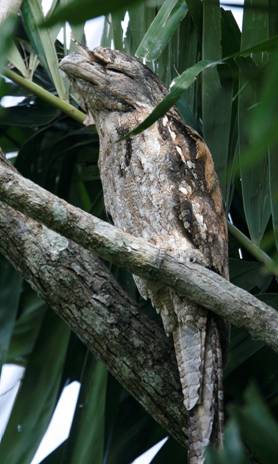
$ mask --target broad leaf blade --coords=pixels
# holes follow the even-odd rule
[[[159,11],[143,38],[136,51],[135,55],[147,61],[156,60],[167,45],[179,24],[186,14],[187,10],[184,0],[166,0],[161,7]]]
[[[108,14],[136,3],[138,3],[143,0],[117,0],[117,3],[113,0],[103,0],[100,2],[97,0],[76,0],[71,2],[67,5],[63,7],[59,7],[42,23],[43,27],[48,27],[53,25],[59,22],[63,22],[68,21],[73,24],[78,24],[82,23],[88,19]]]
[[[145,3],[140,2],[139,4],[130,5],[127,11],[129,18],[128,26],[126,36],[124,40],[124,47],[126,51],[132,55],[135,55],[136,50],[138,46],[155,17],[157,11],[155,7],[157,2],[154,2],[153,6],[146,7]]]
[[[99,361],[94,361],[90,355],[90,361],[86,366],[86,371],[84,379],[83,379],[78,402],[77,409],[72,428],[67,451],[68,455],[67,464],[73,464],[77,463],[84,464],[102,464],[104,453],[104,434],[105,412],[106,395],[107,371],[104,365]]]
[[[260,159],[253,168],[246,169],[246,160],[244,154],[245,150],[252,145],[249,122],[253,115],[254,111],[254,107],[258,101],[258,96],[259,90],[257,81],[251,79],[251,76],[245,77],[241,72],[240,83],[240,88],[244,88],[239,97],[238,115],[239,127],[239,160],[241,179],[244,209],[247,223],[251,238],[257,243],[260,243],[266,228],[270,215],[269,186],[265,180],[268,174],[268,162],[267,153],[261,154]],[[268,14],[266,9],[246,8],[244,12],[241,48],[244,49],[257,44],[268,38]],[[268,0],[248,0],[246,6],[268,6]],[[263,64],[264,57],[259,53],[253,55],[258,67],[257,72],[259,72],[259,66]]]
[[[20,314],[15,323],[7,359],[7,362],[22,365],[26,365],[30,354],[32,353],[41,325],[45,313],[46,305],[30,288],[27,284],[25,284],[20,303]]]
[[[248,458],[241,439],[240,434],[239,427],[235,419],[230,419],[225,428],[224,437],[224,449],[216,451],[211,448],[208,449],[206,455],[205,464],[249,464],[250,462]]]
[[[244,48],[238,52],[232,54],[226,57],[226,59],[236,58],[240,56],[245,57],[250,56],[254,54],[263,52],[267,51],[269,52],[274,50],[277,49],[278,43],[278,35],[276,35],[266,40],[257,40],[258,38],[256,35],[256,45],[248,46],[243,40],[242,43],[244,43]]]
[[[274,235],[276,246],[278,252],[278,175],[277,177],[278,169],[278,158],[277,154],[278,150],[278,142],[276,146],[270,148],[269,155],[269,177],[270,187],[271,201],[272,221],[273,225]]]
[[[38,24],[43,18],[43,14],[40,0],[24,0],[22,8],[22,13],[26,30],[32,44],[42,64],[49,73],[49,74],[52,79],[58,94],[64,101],[67,97],[65,85],[58,67],[58,60],[53,40],[51,36],[51,32],[47,29],[39,29]]]
[[[229,376],[233,375],[237,369],[249,360],[265,346],[264,343],[253,339],[243,330],[233,327],[232,330],[231,339],[229,347],[229,353],[227,365],[224,371],[224,378],[229,380]]]
[[[200,33],[202,26],[202,1],[200,0],[186,0],[186,3],[190,12],[191,12],[193,20],[195,24],[195,26],[199,31]]]
[[[219,151],[218,144],[220,129],[219,124],[221,123],[222,111],[218,108],[221,103],[221,85],[219,75],[217,69],[213,68],[208,70],[206,74],[202,76],[202,108],[203,130],[204,136],[216,160],[220,157],[217,151]],[[203,0],[203,29],[202,52],[202,59],[207,60],[219,60],[222,58],[221,39],[221,13],[218,0]],[[227,124],[223,128],[227,130]],[[224,148],[220,146],[220,152]],[[217,111],[213,110],[217,107]],[[213,29],[213,34],[210,33]]]
[[[8,54],[10,51],[13,43],[12,41],[12,37],[13,35],[16,22],[16,16],[12,15],[8,17],[7,17],[1,25],[0,32],[0,72],[1,74],[5,66],[8,59]]]
[[[8,58],[9,62],[16,68],[17,68],[24,77],[28,78],[29,76],[29,72],[21,55],[15,43],[13,43],[10,50],[9,49]]]
[[[273,464],[277,463],[278,459],[278,425],[263,402],[257,391],[254,387],[250,387],[246,393],[246,405],[242,408],[235,411],[235,416],[238,420],[242,437],[254,456],[260,463]]]
[[[9,347],[13,331],[22,288],[22,278],[8,262],[4,258],[0,256],[0,375],[1,373],[2,366],[6,361]]]
[[[28,99],[17,105],[6,108],[3,108],[0,114],[0,125],[6,126],[13,125],[11,126],[33,127],[37,127],[45,125],[49,123],[59,116],[60,112],[55,107],[51,106],[36,98],[32,98],[32,100]]]
[[[277,123],[278,105],[278,89],[277,85],[278,77],[278,47],[277,50],[271,54],[267,68],[264,83],[260,105],[255,108],[254,117],[251,122],[252,146],[261,145],[264,150],[268,152],[269,183],[272,218],[274,237],[276,244],[278,250],[278,178],[277,174],[278,170],[278,159],[277,155],[278,141]]]
[[[263,265],[255,261],[246,261],[242,259],[237,259],[231,258],[229,262],[230,279],[233,284],[246,290],[250,292],[252,290],[256,288],[256,287],[261,290],[267,286],[267,288],[272,279],[271,275],[265,273]]]
[[[180,73],[194,65],[199,59],[199,55],[200,39],[198,30],[193,21],[192,15],[189,11],[180,25],[178,38],[179,42],[179,49],[177,52],[177,71]],[[183,118],[184,118],[185,122],[201,132],[201,127],[198,127],[198,122],[199,116],[197,100],[197,80],[195,83],[184,92],[178,101],[177,105]]]
[[[49,310],[45,318],[35,347],[30,358],[21,387],[18,394],[8,425],[1,443],[0,452],[0,458],[1,462],[6,462],[10,464],[30,464],[33,457],[50,421],[57,399],[64,360],[69,338],[70,330],[66,327],[64,322],[60,320]]]
[[[229,67],[209,69],[206,73],[202,75],[202,110],[203,132],[204,137],[212,153],[215,165],[219,178],[223,192],[226,193],[227,179],[227,166],[229,157],[230,139],[232,120],[233,96],[234,81],[233,76]],[[222,14],[218,0],[205,0],[203,3],[203,36],[202,59],[221,59],[223,55],[222,49],[225,32],[222,28]],[[229,21],[234,21],[232,16]]]
[[[113,35],[113,39],[114,45],[116,50],[123,50],[124,48],[124,38],[122,24],[123,19],[124,21],[125,14],[125,10],[120,10],[111,14],[111,23]]]

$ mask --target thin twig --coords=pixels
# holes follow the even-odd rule
[[[228,222],[228,227],[230,232],[248,252],[253,256],[260,262],[263,263],[268,271],[278,276],[278,268],[274,260],[272,260],[270,256],[263,251],[260,247],[253,242],[244,234],[236,227],[232,224]]]
[[[17,73],[9,69],[5,69],[4,75],[24,88],[30,91],[51,105],[59,109],[66,114],[75,120],[83,124],[86,117],[86,114],[76,108],[72,105],[58,97],[49,92],[37,84],[21,76]]]

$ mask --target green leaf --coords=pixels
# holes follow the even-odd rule
[[[105,18],[104,25],[101,40],[101,46],[111,48],[111,46],[113,38],[113,31],[111,21],[109,16],[108,16],[106,17]]]
[[[224,448],[218,451],[214,450],[210,447],[207,451],[206,455],[205,464],[247,464],[250,462],[247,457],[243,444],[240,437],[239,427],[235,419],[230,419],[225,428],[224,437]]]
[[[55,43],[55,41],[61,29],[61,24],[56,24],[56,25],[49,29],[50,36],[53,43]],[[51,15],[53,11],[54,11],[58,4],[62,5],[60,6],[68,4],[70,0],[52,0],[52,2],[51,6],[48,11],[48,15]],[[63,24],[62,27],[63,33],[64,35],[66,24]],[[66,55],[66,47],[64,43],[64,49]],[[76,37],[75,38],[78,40]]]
[[[12,39],[16,23],[17,17],[14,15],[10,15],[12,16],[7,17],[1,25],[0,32],[0,73],[2,73],[8,59],[8,55],[13,44]]]
[[[246,261],[241,259],[237,259],[231,258],[229,261],[230,279],[233,284],[248,291],[252,290],[256,287],[260,289],[264,288],[266,281],[269,285],[272,276],[265,273],[264,266],[256,261]]]
[[[241,50],[226,57],[226,59],[236,58],[240,56],[243,57],[251,56],[253,54],[265,52],[269,52],[277,49],[278,41],[278,34],[273,37],[269,39],[260,41],[257,35],[256,35],[252,37],[257,39],[256,40],[256,45],[248,46],[246,42],[242,40],[242,50]]]
[[[15,43],[13,43],[9,51],[8,55],[8,59],[11,64],[20,71],[20,72],[24,77],[28,78],[29,76],[29,72],[21,55]]]
[[[51,31],[47,29],[39,29],[38,24],[43,18],[43,14],[40,0],[24,0],[22,7],[22,12],[25,28],[31,42],[39,58],[41,63],[47,71],[52,79],[58,94],[63,100],[67,100],[67,94],[64,82],[60,73],[58,64],[58,60],[53,40],[51,36]]]
[[[130,5],[127,11],[129,17],[129,21],[126,36],[124,43],[124,47],[126,51],[132,55],[134,55],[137,48],[142,39],[153,20],[157,12],[156,8],[153,7],[154,5],[147,7],[141,2],[138,4]]]
[[[252,146],[252,136],[250,132],[250,125],[248,124],[254,113],[254,109],[258,101],[259,89],[261,85],[258,81],[251,80],[250,76],[246,78],[241,72],[240,77],[240,88],[244,88],[240,94],[238,100],[239,144],[239,162],[244,209],[250,235],[252,240],[257,243],[260,243],[270,217],[270,209],[269,186],[265,179],[268,175],[268,161],[267,152],[261,154],[260,159],[252,169],[252,175],[245,165],[246,161],[246,157],[245,150]],[[252,8],[247,8],[244,12],[241,46],[242,49],[256,45],[264,39],[268,38],[268,10]],[[268,6],[268,0],[262,0],[247,0],[246,6]],[[264,54],[253,54],[258,67],[264,63]]]
[[[28,358],[32,351],[38,335],[44,315],[45,315],[46,304],[34,293],[27,284],[25,284],[20,303],[20,314],[15,323],[7,358],[7,362],[22,365],[26,365]]]
[[[233,80],[229,78],[221,81],[218,69],[214,67],[208,70],[202,77],[202,107],[203,135],[212,153],[217,173],[219,177],[223,192],[226,192],[226,180],[227,166],[229,151],[229,144],[232,112]],[[202,56],[203,60],[218,60],[222,58],[222,22],[221,11],[218,0],[203,0],[203,27]]]
[[[199,59],[199,37],[198,30],[194,24],[191,13],[189,12],[181,23],[178,30],[179,34],[177,39],[172,41],[177,50],[176,42],[178,41],[180,47],[177,51],[177,71],[180,73],[194,65]],[[199,122],[199,115],[197,101],[197,80],[195,83],[185,91],[177,102],[177,105],[183,118],[184,118],[185,122],[201,132],[201,126]]]
[[[201,30],[202,24],[202,2],[199,0],[186,0],[187,5],[189,10],[192,15],[193,20],[197,29],[200,30]]]
[[[106,428],[107,432],[106,439],[106,458],[105,462],[108,464],[114,464],[131,463],[141,454],[156,443],[165,436],[165,431],[161,429],[136,401],[116,384],[116,381],[110,378],[109,381],[107,404],[107,411]]]
[[[22,289],[22,278],[9,263],[4,258],[0,256],[0,375],[1,373],[2,365],[6,362],[8,351],[18,309],[20,297]]]
[[[232,418],[225,427],[224,440],[224,449],[223,456],[227,464],[247,464],[249,461],[246,455],[246,452],[240,437],[239,427]]]
[[[234,415],[238,420],[242,437],[244,441],[254,456],[260,463],[271,464],[276,464],[278,461],[278,424],[271,415],[268,409],[262,400],[257,390],[254,386],[250,386],[245,395],[246,403],[244,407],[235,409]]]
[[[2,463],[17,464],[30,464],[40,442],[47,428],[55,406],[60,385],[61,375],[68,343],[70,331],[65,325],[65,323],[57,318],[52,311],[48,311],[45,318],[36,344],[29,361],[10,419],[1,443],[0,452],[0,459]]]
[[[270,188],[271,204],[272,220],[274,235],[276,246],[278,252],[278,178],[277,180],[278,165],[277,148],[278,144],[277,144],[269,148],[268,168],[269,166],[269,178]]]
[[[268,152],[269,187],[270,191],[270,200],[274,235],[277,251],[278,249],[278,179],[277,175],[278,169],[278,159],[277,155],[278,141],[278,137],[276,119],[278,112],[278,89],[277,85],[278,75],[278,54],[277,50],[271,54],[265,75],[260,103],[254,110],[254,116],[251,122],[250,128],[252,143],[251,141],[253,153],[257,146],[262,146],[261,152]]]
[[[179,113],[182,117],[185,123],[193,128],[198,132],[201,133],[202,131],[201,125],[200,125],[199,121],[197,121],[192,112],[188,103],[188,99],[187,99],[185,94],[183,94],[177,102],[176,105],[178,109]],[[194,99],[194,94],[193,97]]]
[[[82,23],[88,19],[108,14],[136,3],[138,3],[143,0],[117,0],[117,3],[113,0],[103,0],[100,2],[96,0],[76,0],[71,2],[67,5],[63,7],[59,7],[40,25],[43,27],[48,27],[60,22],[68,21],[73,24],[78,24]]]
[[[26,96],[27,94],[26,90],[22,89],[17,85],[11,81],[8,81],[2,77],[1,79],[0,77],[0,95],[1,99],[3,96],[15,96],[19,97]]]
[[[155,121],[164,116],[167,112],[177,101],[181,96],[184,91],[189,88],[196,79],[200,73],[211,67],[221,63],[221,61],[202,60],[190,68],[185,71],[178,77],[174,80],[169,93],[156,107],[146,119],[133,130],[128,133],[124,138],[138,134],[152,125]]]
[[[107,371],[104,365],[99,361],[94,361],[90,355],[90,360],[86,366],[85,376],[82,383],[75,416],[67,449],[68,457],[66,460],[67,464],[73,464],[77,463],[84,464],[102,464],[104,455],[104,434],[105,412],[106,397]]]
[[[229,211],[235,184],[235,168],[238,164],[238,157],[237,102],[235,95],[234,95],[238,88],[238,67],[235,61],[229,60],[227,68],[222,67],[219,73],[224,102],[219,104],[220,110],[222,109],[222,116],[226,123],[223,133],[219,131],[219,140],[223,146],[223,161],[218,150],[218,160],[213,152],[214,159],[216,160],[216,166],[219,174],[222,187],[222,193],[225,206],[227,211]],[[233,15],[231,11],[226,11],[221,8],[222,18],[222,37],[221,42],[223,55],[228,56],[239,52],[240,46],[241,33]]]
[[[5,125],[28,127],[37,127],[42,126],[49,123],[59,116],[60,112],[58,109],[45,103],[41,100],[32,98],[33,100],[27,99],[15,106],[6,108],[1,108],[0,115],[0,125],[7,126]]]
[[[260,299],[269,305],[277,309],[278,311],[278,293],[272,293],[268,292],[270,293],[262,293],[258,295],[259,300]]]
[[[244,330],[233,327],[232,332],[231,339],[229,347],[229,352],[227,365],[225,368],[224,373],[225,379],[229,379],[229,375],[230,376],[241,366],[249,360],[253,356],[257,353],[264,347],[264,343],[257,340],[252,339]]]
[[[123,9],[115,12],[111,14],[111,23],[113,35],[113,40],[115,49],[119,50],[123,50],[124,46],[123,33],[122,22],[124,19],[125,13],[125,9]]]
[[[144,36],[137,49],[135,55],[147,61],[156,60],[168,43],[178,26],[181,20],[185,17],[187,10],[184,0],[165,0],[158,13]]]
[[[223,56],[235,55],[239,53],[240,48],[241,32],[236,21],[234,16],[232,12],[221,9],[222,17],[222,48]]]

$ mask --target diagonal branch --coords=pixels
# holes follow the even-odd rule
[[[4,159],[2,154],[0,161],[0,188],[1,200],[30,217],[41,222],[57,232],[99,255],[101,257],[119,265],[124,266],[132,272],[146,278],[159,280],[164,284],[172,286],[193,301],[225,318],[235,325],[241,327],[245,327],[251,335],[261,340],[278,352],[278,312],[247,292],[235,286],[217,274],[199,265],[185,261],[179,262],[173,257],[140,238],[136,238],[97,218],[67,203],[15,172]]]
[[[52,308],[71,328],[91,351],[101,358],[115,378],[134,396],[155,420],[159,423],[183,446],[186,440],[184,426],[186,422],[182,396],[176,362],[171,340],[166,338],[162,326],[142,312],[138,306],[127,296],[101,261],[92,253],[11,208],[0,201],[0,253],[4,255]]]

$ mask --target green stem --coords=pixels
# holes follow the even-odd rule
[[[230,232],[239,242],[243,247],[259,261],[265,265],[267,269],[273,273],[278,276],[278,269],[276,263],[259,247],[253,242],[244,234],[236,227],[230,223],[228,223],[228,227]]]
[[[6,69],[4,72],[4,75],[21,86],[30,91],[53,106],[54,106],[69,116],[82,124],[86,118],[86,114],[76,108],[70,104],[54,95],[43,88],[37,84],[21,76],[10,69]]]

